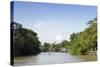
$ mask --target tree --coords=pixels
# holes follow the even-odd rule
[[[29,29],[23,28],[21,24],[13,22],[12,21],[11,28],[13,32],[12,36],[13,34],[13,55],[16,56],[30,55],[35,55],[39,53],[40,53],[41,49],[40,51],[40,41],[38,40],[37,33]]]
[[[69,47],[67,48],[71,54],[77,55],[80,54],[84,55],[89,54],[90,51],[93,50],[91,51],[96,51],[97,49],[97,19],[96,18],[88,22],[88,27],[81,32],[71,34],[70,37]]]
[[[42,52],[46,52],[50,51],[50,47],[51,47],[50,43],[45,42],[41,47]]]

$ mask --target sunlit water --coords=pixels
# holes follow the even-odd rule
[[[51,64],[55,64],[68,63],[79,62],[83,61],[82,60],[78,58],[67,53],[57,52],[49,52],[51,53],[45,52],[43,52],[35,56],[30,56],[22,57],[18,57],[14,59],[14,65],[17,66],[22,65],[20,66],[25,65],[38,65]]]

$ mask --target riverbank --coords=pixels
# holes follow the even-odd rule
[[[93,61],[97,61],[97,55],[78,55],[80,56],[76,56],[86,62]]]

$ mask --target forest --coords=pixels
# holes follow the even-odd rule
[[[70,35],[70,39],[69,41],[67,40],[63,40],[62,42],[58,43],[50,43],[44,42],[46,43],[42,44],[41,43],[39,40],[38,34],[32,30],[31,29],[27,29],[22,26],[23,25],[16,22],[12,22],[11,24],[11,28],[13,32],[12,34],[13,36],[13,55],[16,56],[21,56],[32,55],[36,55],[40,53],[41,52],[67,52],[73,55],[87,55],[92,53],[93,54],[95,53],[96,55],[97,49],[97,18],[93,18],[95,19],[88,21],[86,25],[87,25],[87,29],[86,27],[83,31],[78,32],[74,32]]]

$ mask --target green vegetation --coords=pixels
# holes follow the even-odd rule
[[[97,19],[92,19],[94,20],[89,21],[87,25],[87,28],[80,32],[74,33],[73,32],[70,36],[70,41],[65,40],[60,43],[55,44],[54,42],[53,44],[47,43],[43,43],[45,44],[41,47],[43,52],[53,51],[56,52],[63,51],[60,49],[64,48],[62,49],[66,48],[66,52],[69,52],[70,54],[77,55],[87,55],[92,53],[93,55],[95,53],[96,55],[97,47]]]
[[[52,43],[54,44],[48,43],[45,42],[41,47],[42,52],[59,52],[60,50],[60,45],[58,44]]]
[[[87,55],[94,51],[95,53],[97,50],[97,19],[94,19],[88,22],[88,27],[84,30],[81,32],[71,34],[69,44],[66,44],[66,48],[68,51],[70,53],[74,55]]]
[[[64,40],[60,43],[46,43],[46,42],[42,45],[41,46],[39,39],[38,41],[37,33],[29,29],[23,28],[21,24],[14,22],[12,22],[13,38],[13,52],[14,56],[22,56],[31,55],[35,55],[41,52],[41,51],[44,52],[66,52],[64,51],[71,53],[69,54],[78,55],[88,55],[93,54],[91,55],[95,54],[96,56],[97,48],[97,19],[92,19],[94,20],[89,21],[87,25],[87,28],[80,32],[74,33],[73,32],[70,36],[70,41]]]
[[[46,41],[42,46],[41,44],[41,48],[42,52],[48,52],[51,46],[50,43],[46,43]]]
[[[55,43],[57,42],[51,43],[47,43],[45,42],[42,46],[41,44],[41,48],[42,52],[65,52],[66,51],[66,47],[65,49],[66,45],[68,45],[70,43],[66,40],[64,40],[60,43]]]
[[[22,56],[31,55],[35,55],[39,53],[40,53],[41,49],[40,51],[40,41],[38,40],[37,33],[36,33],[33,31],[29,29],[23,28],[21,24],[14,22],[12,22],[11,28],[13,32],[13,56]]]

